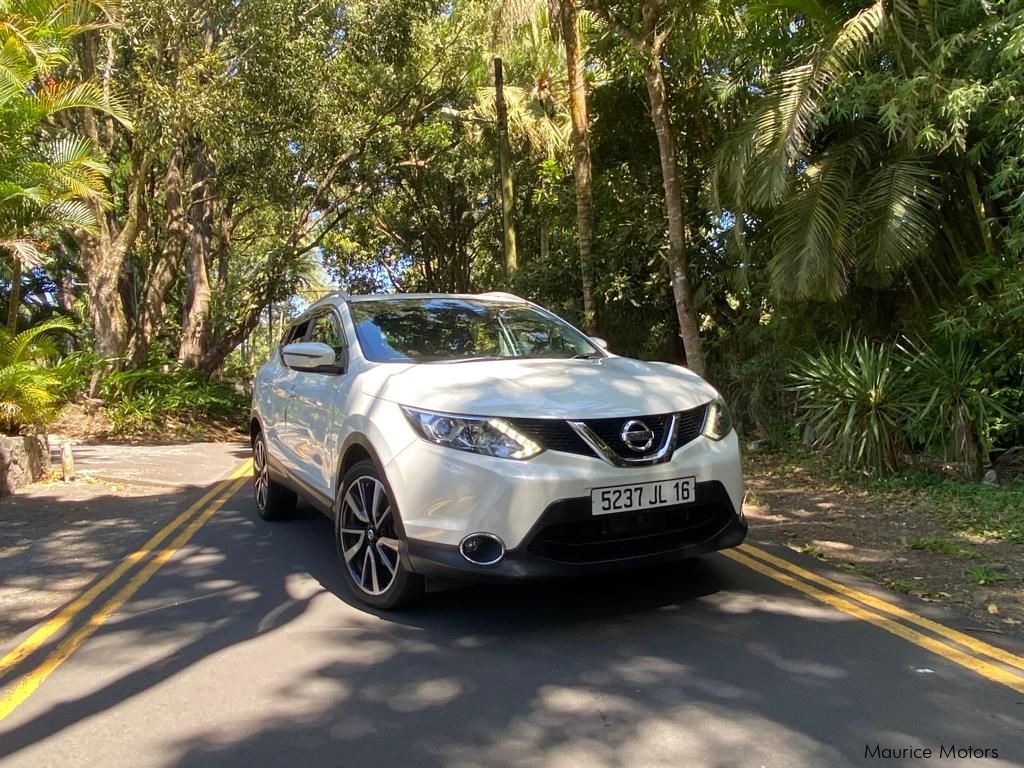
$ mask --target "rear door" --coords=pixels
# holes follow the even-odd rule
[[[346,402],[351,378],[348,374],[348,346],[337,311],[332,307],[325,307],[311,317],[305,340],[324,343],[333,348],[336,356],[336,364],[333,368],[314,372],[295,371],[295,382],[292,388],[288,416],[290,438],[293,442],[296,461],[295,473],[298,480],[327,503],[331,503],[332,474],[336,469],[339,448],[337,430],[332,428],[344,417],[336,412],[337,406]]]

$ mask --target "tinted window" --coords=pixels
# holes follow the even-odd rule
[[[292,326],[287,330],[282,338],[281,346],[294,342],[303,341],[309,326],[309,321],[307,320]]]
[[[527,305],[477,301],[465,299],[393,299],[389,300],[351,302],[350,308],[358,340],[364,355],[370,360],[379,362],[398,361],[422,362],[483,358],[526,357],[563,358],[601,355],[583,334],[556,318]]]
[[[323,312],[313,318],[313,326],[308,341],[320,342],[329,345],[339,356],[345,347],[345,342],[337,323],[331,312]]]

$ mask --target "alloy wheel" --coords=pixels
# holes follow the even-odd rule
[[[259,436],[253,446],[253,475],[254,489],[257,506],[261,510],[266,509],[268,500],[270,479],[266,456],[266,449],[262,436]]]
[[[349,485],[341,504],[340,537],[341,549],[345,563],[356,585],[369,595],[381,595],[391,587],[397,575],[399,563],[399,544],[391,503],[386,489],[381,481],[373,477],[365,475],[357,478]]]

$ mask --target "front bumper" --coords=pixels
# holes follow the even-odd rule
[[[483,566],[471,564],[460,554],[458,546],[411,539],[404,544],[404,557],[416,573],[447,578],[498,581],[575,576],[675,561],[736,546],[744,541],[748,528],[745,518],[734,509],[724,487],[718,481],[698,484],[696,502],[682,507],[669,507],[637,513],[620,513],[595,517],[590,513],[590,497],[562,500],[548,507],[518,547],[506,551],[504,558],[497,565]]]
[[[719,442],[701,436],[676,450],[669,462],[645,467],[616,467],[598,458],[549,450],[526,462],[500,459],[445,448],[417,439],[398,451],[384,469],[402,519],[407,547],[407,562],[420,573],[453,570],[478,577],[494,576],[515,578],[570,573],[690,556],[739,544],[747,529],[740,513],[743,491],[738,439],[734,432]],[[717,510],[715,520],[684,540],[654,545],[654,550],[634,552],[623,557],[601,552],[588,563],[572,563],[565,553],[540,546],[537,537],[542,529],[562,523],[595,524],[599,520],[625,520],[619,515],[591,516],[590,495],[592,488],[691,477],[697,481],[698,497],[713,498]],[[507,554],[499,566],[474,566],[459,555],[458,544],[468,533],[496,534],[505,544]],[[566,526],[561,544],[571,546],[574,533]],[[667,531],[671,534],[673,520],[666,519]],[[641,519],[638,530],[652,523]]]

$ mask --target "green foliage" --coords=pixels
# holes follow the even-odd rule
[[[0,63],[0,261],[28,260],[20,319],[48,316],[54,302],[85,319],[99,304],[96,292],[78,288],[100,274],[85,229],[119,259],[113,305],[124,307],[130,354],[108,349],[109,360],[67,354],[56,369],[58,398],[72,398],[88,389],[96,366],[144,366],[138,382],[116,375],[103,387],[120,430],[223,411],[202,380],[175,383],[143,362],[177,358],[198,277],[209,276],[205,367],[240,380],[250,376],[269,353],[285,319],[337,283],[354,291],[512,289],[579,324],[582,307],[564,45],[551,35],[544,2],[397,0],[382,2],[135,0],[110,6],[54,0],[0,2],[5,21]],[[665,71],[685,208],[686,253],[712,382],[725,395],[745,436],[774,451],[798,443],[805,420],[844,466],[891,471],[903,455],[921,451],[964,464],[976,475],[988,452],[1024,443],[1024,79],[1024,5],[1018,0],[988,6],[978,0],[901,3],[789,1],[764,3],[662,3]],[[665,255],[665,199],[642,62],[622,29],[641,30],[641,2],[588,2],[582,19],[594,201],[594,261],[601,334],[616,353],[679,362],[682,352]],[[510,285],[502,270],[492,55],[498,47],[505,63],[520,265]],[[92,104],[134,124],[100,118],[94,144],[80,107]],[[83,319],[77,336],[85,345],[104,332]],[[190,232],[204,237],[205,258],[193,262]],[[132,203],[142,199],[136,237],[129,239]],[[175,205],[174,173],[184,198]]]
[[[992,539],[1014,543],[1024,543],[1024,480],[1018,479],[1006,485],[993,486],[982,483],[967,482],[920,468],[885,477],[853,478],[864,489],[874,491],[924,493],[923,503],[930,513],[940,517],[944,527],[961,537]]]
[[[1006,487],[994,487],[977,483],[967,484],[950,479],[945,479],[931,487],[928,492],[933,509],[940,514],[952,529],[968,534],[1015,543],[1024,543],[1024,483],[1018,481]]]
[[[978,565],[968,569],[964,572],[968,579],[979,585],[991,585],[1007,580],[1006,574],[993,570],[989,565]]]
[[[958,542],[934,536],[925,536],[904,540],[904,546],[908,549],[914,551],[925,551],[950,557],[971,557],[975,554],[974,550]]]
[[[804,357],[791,375],[795,382],[789,389],[798,394],[798,416],[813,429],[817,445],[834,450],[843,467],[891,473],[899,465],[902,452],[917,447],[962,465],[970,479],[978,479],[988,458],[992,434],[1021,418],[1006,409],[993,393],[1005,355],[1002,345],[986,350],[965,335],[939,331],[930,342],[912,342],[905,338],[896,344],[874,343],[847,335],[841,344]]]
[[[962,334],[940,338],[932,344],[903,341],[900,347],[908,363],[915,394],[912,399],[920,404],[909,425],[910,430],[921,438],[927,447],[939,450],[965,465],[971,479],[979,479],[988,454],[988,432],[996,417],[1008,415],[991,392],[992,368],[1004,354],[1004,344],[985,351]]]
[[[53,369],[55,375],[58,381],[57,394],[60,401],[69,403],[87,392],[95,371],[105,368],[106,361],[99,358],[90,350],[77,350],[63,356]]]
[[[915,589],[914,584],[905,580],[888,578],[885,583],[887,587],[901,594],[912,594]]]
[[[56,370],[46,366],[45,360],[54,356],[53,336],[61,332],[70,332],[74,326],[65,319],[52,319],[14,336],[0,328],[0,430],[13,434],[26,427],[40,428],[53,414],[58,400],[60,380]]]
[[[890,346],[847,337],[842,344],[814,355],[805,355],[791,375],[794,382],[790,388],[798,394],[798,414],[813,430],[816,445],[832,450],[845,467],[888,473],[897,467],[906,444],[905,426],[915,410],[907,376],[894,358],[894,351]]]
[[[92,82],[64,78],[63,68],[69,59],[70,37],[97,26],[103,3],[81,3],[68,0],[7,0],[0,10],[0,147],[0,248],[6,255],[32,267],[41,263],[46,239],[70,228],[90,229],[95,226],[98,207],[107,200],[106,179],[110,172],[90,139],[58,129],[68,111],[91,109],[126,121],[122,105]]]
[[[1020,253],[1024,221],[1021,192],[1020,100],[1009,93],[1022,85],[1021,7],[1018,1],[987,6],[978,0],[917,3],[864,2],[851,5],[787,2],[756,5],[750,10],[759,20],[786,23],[795,18],[801,31],[783,51],[784,65],[739,88],[735,82],[723,95],[752,107],[717,153],[716,171],[722,204],[760,217],[766,225],[746,242],[768,252],[775,292],[790,296],[838,300],[853,286],[906,286],[918,301],[931,301],[954,290],[956,277],[978,254]],[[765,29],[761,42],[771,46],[773,33]]]
[[[237,424],[248,411],[248,400],[229,383],[212,380],[194,369],[174,369],[144,368],[113,373],[104,378],[101,391],[109,403],[105,409],[115,434],[128,435],[152,431],[171,426],[188,425],[208,420],[220,420]]]

